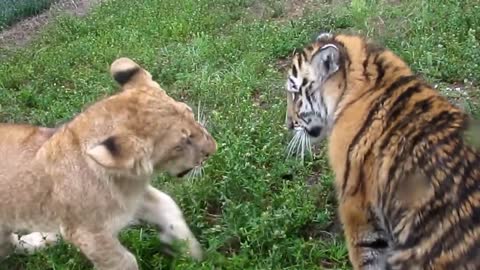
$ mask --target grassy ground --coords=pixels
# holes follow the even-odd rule
[[[186,218],[206,250],[208,259],[201,263],[195,263],[184,257],[167,257],[158,252],[160,245],[153,230],[146,228],[134,228],[121,233],[122,242],[135,253],[143,269],[348,269],[347,252],[335,221],[335,202],[332,187],[332,174],[324,157],[324,149],[320,147],[313,158],[303,164],[285,157],[285,147],[289,137],[283,126],[285,113],[283,68],[294,48],[301,47],[322,30],[347,31],[360,31],[387,45],[411,63],[412,67],[454,99],[475,113],[480,77],[480,6],[477,1],[446,0],[439,4],[436,0],[376,1],[344,1],[258,0],[144,0],[141,5],[133,1],[107,1],[85,18],[61,17],[45,30],[41,38],[28,47],[14,52],[3,50],[0,67],[0,120],[52,125],[70,118],[86,104],[113,92],[115,87],[107,72],[108,66],[115,57],[128,56],[142,63],[171,95],[195,106],[200,101],[208,110],[209,128],[219,143],[219,151],[208,163],[205,176],[194,181],[180,181],[163,176],[157,177],[155,184],[174,196],[185,212]],[[61,269],[83,270],[92,268],[81,254],[70,245],[64,243],[29,257],[13,256],[0,264],[0,269]],[[304,6],[305,13],[298,12]]]
[[[0,3],[0,30],[26,17],[38,14],[49,7],[55,0],[2,0]]]

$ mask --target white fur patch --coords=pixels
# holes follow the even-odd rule
[[[37,251],[57,244],[60,238],[58,234],[54,233],[33,232],[29,234],[21,236],[17,234],[11,234],[11,242],[14,246],[15,250],[15,253],[24,254],[31,254]]]
[[[294,93],[300,92],[298,91],[300,84],[301,86],[302,78],[298,78],[290,75],[289,80],[287,80],[287,91]]]
[[[338,47],[336,45],[332,44],[327,44],[323,46],[320,50],[326,49],[330,47],[334,48],[338,50]]]
[[[170,244],[176,240],[182,240],[187,242],[190,255],[199,260],[202,258],[202,250],[201,246],[189,228],[184,218],[181,210],[175,201],[167,194],[150,186],[149,191],[154,198],[153,200],[147,201],[145,203],[143,211],[139,213],[141,219],[157,225],[161,228],[159,235],[160,240],[165,243]]]

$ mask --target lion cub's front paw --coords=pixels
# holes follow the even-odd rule
[[[190,254],[195,260],[200,261],[203,259],[203,250],[201,245],[195,238],[191,238],[190,240],[189,238],[189,252]]]
[[[188,255],[189,255],[194,259],[200,262],[203,258],[203,250],[201,245],[198,241],[193,235],[189,236],[179,237],[178,238],[171,235],[167,233],[160,233],[159,237],[161,241],[162,242],[167,245],[164,249],[163,251],[167,254],[172,255],[175,253],[174,246],[171,245],[176,241],[184,241],[186,245]]]

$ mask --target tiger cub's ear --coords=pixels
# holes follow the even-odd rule
[[[339,69],[340,61],[340,53],[338,47],[335,45],[330,43],[325,45],[321,48],[313,55],[312,59],[312,63],[316,73],[317,78],[321,78],[323,80],[327,79],[330,75],[334,73]]]
[[[111,136],[99,143],[94,145],[87,150],[86,154],[100,165],[108,169],[131,170],[135,167],[138,159],[142,159],[142,146],[140,141],[133,136],[125,135],[121,135],[117,136]]]

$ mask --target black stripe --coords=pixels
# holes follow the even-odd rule
[[[343,181],[341,193],[343,194],[345,191],[350,171],[350,156],[353,149],[358,143],[359,141],[373,121],[373,117],[379,110],[386,100],[390,98],[397,89],[403,86],[416,79],[416,76],[401,76],[395,81],[386,89],[384,93],[369,112],[365,121],[361,127],[359,131],[355,136],[348,148],[346,166],[345,172],[343,177]]]
[[[325,115],[326,115],[327,109],[327,107],[324,101],[323,96],[320,96],[320,103],[322,107],[323,108],[324,108]]]
[[[387,117],[387,123],[391,123],[391,126],[386,134],[386,135],[381,136],[385,138],[380,144],[380,154],[384,151],[389,144],[393,134],[397,131],[402,131],[410,125],[419,125],[418,121],[414,121],[418,116],[430,110],[431,108],[432,98],[428,98],[419,101],[415,103],[411,111],[407,114],[402,116],[402,120],[397,123],[396,121],[399,115],[395,112],[391,112]]]
[[[297,76],[298,72],[297,74],[297,69],[295,65],[293,65],[292,68],[292,73],[294,77],[298,77]]]
[[[452,260],[445,264],[445,269],[454,269],[460,265],[462,266],[466,265],[475,266],[477,269],[480,268],[480,259],[479,255],[480,245],[480,239],[476,239],[473,244],[469,247],[467,252],[461,255],[457,258]]]
[[[310,93],[310,97],[312,101],[313,104],[316,104],[317,103],[317,99],[316,98],[315,93],[313,93],[311,92],[312,86],[312,84],[310,84],[307,88],[307,93]]]
[[[374,86],[373,86],[365,92],[361,94],[358,98],[350,102],[343,107],[347,107],[357,102],[357,101],[362,99],[365,95],[370,94],[375,90],[380,88],[379,86],[380,82],[383,78],[384,74],[381,74],[381,77],[377,76],[376,82]],[[373,60],[374,62],[377,66],[377,74],[381,73],[380,72],[379,68],[381,68],[378,63],[377,59],[379,56],[379,54],[377,54]],[[338,119],[342,116],[343,112],[342,110],[334,122],[335,125],[337,119]],[[380,48],[379,52],[383,52],[385,50],[381,49]],[[383,72],[386,71],[382,69],[381,71]],[[346,82],[346,77],[345,80]]]
[[[344,96],[346,92],[347,84],[346,80],[345,79],[344,85],[342,89],[341,95],[340,95],[338,100],[337,101],[335,105],[335,108],[338,108],[338,104],[342,101]],[[334,125],[335,123],[338,118],[338,115],[334,120]],[[345,72],[344,74],[346,74]]]
[[[347,108],[352,105],[359,101],[363,100],[366,95],[368,94],[372,94],[375,92],[372,92],[373,88],[371,89],[370,89],[361,94],[359,97],[346,104],[343,108]],[[342,117],[344,111],[341,111],[337,116],[335,120],[333,125],[335,125],[336,121]],[[341,97],[343,98],[343,96],[345,93],[345,92],[347,85],[345,85],[344,90]],[[340,102],[341,99],[340,98],[338,102]]]
[[[344,50],[344,53],[340,55],[344,58],[342,62],[346,64],[346,66],[345,64],[346,69],[350,71],[352,62],[351,59],[350,55],[347,50]],[[345,48],[343,43],[339,42],[339,43],[343,49],[344,48]]]
[[[405,148],[402,155],[396,155],[392,163],[393,165],[389,168],[388,177],[387,181],[392,181],[394,175],[398,168],[396,165],[401,163],[405,156],[411,155],[415,147],[418,146],[418,140],[426,138],[430,134],[437,133],[450,126],[451,123],[448,112],[445,114],[442,112],[431,120],[431,123],[435,123],[435,126],[427,126],[425,127],[419,126],[415,128],[417,129],[413,129],[408,133],[403,136],[407,138],[408,144],[403,148]],[[417,166],[422,169],[425,165],[425,164],[418,161]],[[425,155],[427,155],[430,159],[431,155],[431,151],[424,151]],[[382,200],[382,205],[386,205],[386,201]],[[430,150],[435,146],[433,145],[429,145]],[[420,102],[416,104],[422,104]],[[413,138],[409,138],[412,136],[413,134]],[[386,210],[389,211],[388,207]],[[426,176],[429,177],[429,175]]]
[[[307,58],[307,54],[304,49],[303,51],[302,49],[301,54],[303,57],[305,61]]]
[[[396,203],[395,196],[398,185],[401,184],[401,179],[395,175],[399,171],[403,173],[411,173],[406,171],[401,167],[397,166],[404,163],[404,155],[397,154],[396,159],[400,160],[397,162],[393,162],[389,169],[389,173],[385,183],[384,190],[383,192],[389,194],[389,197],[384,197],[384,199],[388,198],[388,201],[382,201],[382,206],[387,210],[383,210],[385,214],[391,222],[393,224],[399,221],[393,219],[395,215],[396,209],[396,204],[392,209],[392,204]]]
[[[391,73],[396,73],[402,68],[397,66],[395,67],[391,70]]]
[[[345,57],[344,58],[341,62],[340,68],[342,69],[342,75],[343,83],[344,85],[340,96],[335,105],[335,108],[338,108],[339,103],[343,100],[344,95],[345,95],[348,84],[348,74],[346,64],[349,60],[349,56],[347,52],[343,53],[345,54],[341,54],[341,57]],[[340,115],[339,114],[334,120],[333,125],[335,124]]]
[[[367,220],[370,225],[371,225],[374,232],[382,232],[382,234],[388,236],[389,234],[385,231],[389,228],[385,228],[381,225],[384,224],[384,223],[380,216],[376,214],[371,205],[368,205],[367,210],[367,214],[368,218]],[[384,240],[388,242],[388,239]]]
[[[457,244],[464,240],[465,237],[468,237],[467,232],[476,228],[480,223],[480,205],[472,206],[473,210],[471,214],[465,217],[459,218],[458,222],[452,225],[447,231],[443,231],[443,233],[434,243],[429,251],[425,255],[426,258],[430,258],[432,260],[438,257],[441,253],[446,252],[450,250]],[[453,205],[450,209],[455,209],[452,211],[456,211],[459,215],[458,211],[463,203],[468,203],[467,200],[468,196],[461,201]],[[473,193],[471,194],[464,194],[467,195],[471,195],[475,192],[479,192],[478,188],[470,188],[468,193]],[[449,211],[442,216],[453,214],[448,209],[450,208],[445,208],[444,211]]]
[[[314,109],[312,101],[310,96],[306,91],[305,89],[304,93],[305,97],[306,97],[307,101],[309,104],[313,112]]]
[[[439,186],[434,189],[434,196],[418,210],[419,215],[421,218],[414,222],[411,232],[405,242],[398,246],[399,248],[406,249],[411,248],[419,244],[423,238],[429,236],[431,231],[438,226],[438,217],[442,217],[442,213],[445,214],[445,212],[450,206],[451,202],[448,200],[446,201],[447,194],[453,191],[452,187],[454,186],[453,176],[456,176],[465,163],[461,154],[463,147],[457,147],[451,154],[452,158],[457,157],[457,160],[451,170],[446,174],[446,178],[441,181]],[[439,168],[432,163],[429,167],[432,171]],[[467,167],[467,171],[472,170]],[[458,143],[463,146],[463,143]]]
[[[455,144],[455,147],[453,149],[453,153],[444,157],[436,156],[436,160],[437,160],[435,164],[431,164],[435,166],[431,169],[438,169],[442,170],[449,169],[447,165],[448,160],[447,159],[451,160],[455,158],[454,154],[458,154],[463,146],[463,143],[457,139],[461,136],[461,130],[455,129],[439,140],[434,144],[429,144],[425,150],[422,156],[418,157],[418,164],[422,164],[424,165],[431,162],[432,157],[437,153],[445,146],[451,144]],[[449,124],[445,122],[445,126]]]
[[[441,216],[441,215],[445,210],[447,206],[446,204],[440,201],[436,201],[438,202],[428,211],[429,215],[428,219],[422,216],[421,215],[420,224],[413,224],[405,241],[405,242],[398,244],[397,247],[399,249],[409,249],[414,247],[420,244],[420,243],[425,237],[429,236],[431,231],[438,227],[438,219],[431,219],[431,217]],[[403,232],[403,230],[399,230],[398,231],[396,227],[394,237],[398,239],[399,234]]]
[[[381,81],[382,81],[385,74],[385,70],[383,66],[383,61],[378,59],[380,58],[380,54],[377,54],[374,60],[374,64],[376,65],[377,73],[377,77],[375,82],[375,86],[377,87],[379,86]]]
[[[298,56],[298,65],[299,69],[301,69],[303,60],[303,57],[305,53],[302,49],[301,55],[300,53]]]
[[[359,247],[375,249],[383,249],[388,248],[388,241],[384,239],[376,239],[372,242],[373,241],[362,241],[357,243],[356,246]]]
[[[428,137],[428,135],[434,134],[439,132],[449,127],[453,119],[452,114],[447,111],[440,112],[440,114],[433,118],[431,122],[436,124],[434,125],[425,127],[411,139],[409,141],[409,147],[405,150],[403,155],[397,155],[394,160],[393,165],[399,164],[403,158],[404,154],[405,155],[410,155],[415,147],[418,146],[419,141]],[[391,179],[396,171],[397,166],[393,166],[389,169],[388,178]],[[433,147],[439,143],[440,141],[435,144],[429,147]],[[417,164],[420,166],[424,166],[424,164]],[[426,155],[431,155],[430,153],[426,153]]]
[[[308,90],[311,88],[311,84],[309,89],[309,87],[306,88],[304,87],[303,86],[307,84],[307,80],[305,78],[302,82],[302,87],[304,88],[302,88],[303,94],[307,100],[307,101],[310,106],[313,112],[314,109],[312,100],[310,95],[309,94]]]
[[[391,123],[395,121],[405,107],[405,106],[410,100],[410,99],[413,95],[421,92],[421,85],[422,84],[419,83],[407,88],[402,94],[398,96],[396,100],[393,103],[387,114],[386,118],[387,118],[386,122]]]
[[[346,68],[350,71],[351,66],[352,62],[350,56],[348,52],[349,51],[344,48],[346,48],[344,43],[340,41],[336,40],[335,41],[337,45],[337,46],[341,51],[340,55],[341,59],[340,63],[343,64],[348,64]],[[346,80],[345,81],[346,83]]]
[[[301,87],[304,87],[308,82],[309,81],[305,78],[303,78],[302,82]]]
[[[361,194],[365,194],[365,188],[364,184],[365,180],[365,176],[364,167],[362,166],[359,171],[359,176],[358,176],[356,185],[350,195],[352,196],[356,195],[360,190],[361,192]],[[369,150],[368,152],[370,153],[371,151]],[[366,155],[367,157],[368,159],[368,155]]]
[[[419,226],[428,232],[427,225],[437,226],[437,222],[432,218],[436,216],[444,209],[444,205],[448,203],[443,201],[447,193],[452,191],[452,187],[454,182],[451,176],[453,175],[457,175],[460,170],[463,166],[463,158],[462,156],[463,142],[458,142],[459,147],[455,147],[453,152],[450,155],[454,161],[451,170],[445,174],[445,177],[435,189],[434,187],[434,193],[432,198],[422,206],[418,210],[422,218],[413,224],[415,226]],[[414,234],[412,236],[413,238],[408,240],[405,244],[406,248],[416,245],[420,239],[416,239],[422,230],[413,230]],[[439,168],[434,164],[425,164],[424,175],[432,175],[434,170]],[[414,233],[417,232],[417,235]]]
[[[445,158],[450,158],[452,162],[448,162],[449,163],[453,163],[451,168],[440,166],[437,164],[428,161],[432,161],[432,153],[434,154],[437,152],[433,150],[434,146],[431,145],[425,149],[424,154],[420,157],[416,163],[419,168],[423,168],[423,173],[427,176],[434,177],[434,171],[440,169],[445,169],[446,174],[445,179],[439,183],[438,187],[434,189],[435,196],[432,199],[432,200],[424,204],[424,206],[419,209],[419,212],[423,212],[427,210],[433,204],[437,197],[443,197],[449,191],[453,184],[453,179],[449,179],[451,175],[457,175],[460,170],[463,166],[464,161],[462,156],[462,152],[464,149],[464,143],[456,138],[459,132],[455,131],[444,137],[435,147],[440,147],[438,146],[443,145],[447,142],[454,143],[455,146],[450,154]],[[443,163],[447,163],[447,162],[442,160]]]
[[[432,118],[431,123],[434,123],[424,127],[421,132],[420,132],[415,136],[411,138],[411,146],[413,147],[415,146],[428,135],[441,132],[450,127],[452,128],[454,127],[454,123],[459,121],[455,121],[458,116],[463,117],[458,113],[453,113],[449,111],[443,111],[439,113],[439,114]],[[458,127],[454,129],[459,130]],[[440,120],[441,122],[443,124],[440,124]]]
[[[392,236],[396,239],[400,238],[399,237],[399,233],[405,232],[404,231],[405,227],[410,223],[406,222],[401,223],[402,220],[403,222],[403,218],[405,218],[406,211],[409,210],[407,207],[403,207],[397,206],[398,207],[394,208],[393,212],[388,215],[390,216],[392,221],[396,221],[391,223],[395,225],[394,226]],[[403,224],[402,227],[398,227],[401,225],[399,224]]]
[[[368,71],[367,66],[368,68],[368,63],[372,55],[375,54],[374,62],[378,59],[379,55],[383,53],[384,49],[384,48],[381,47],[374,44],[365,43],[365,50],[366,56],[363,62],[363,74],[366,80],[370,82],[370,78],[371,74]],[[377,71],[378,69],[378,64],[377,66]]]
[[[370,56],[368,53],[363,63],[363,74],[366,80],[369,81],[370,79],[370,75],[367,70],[368,61]]]

